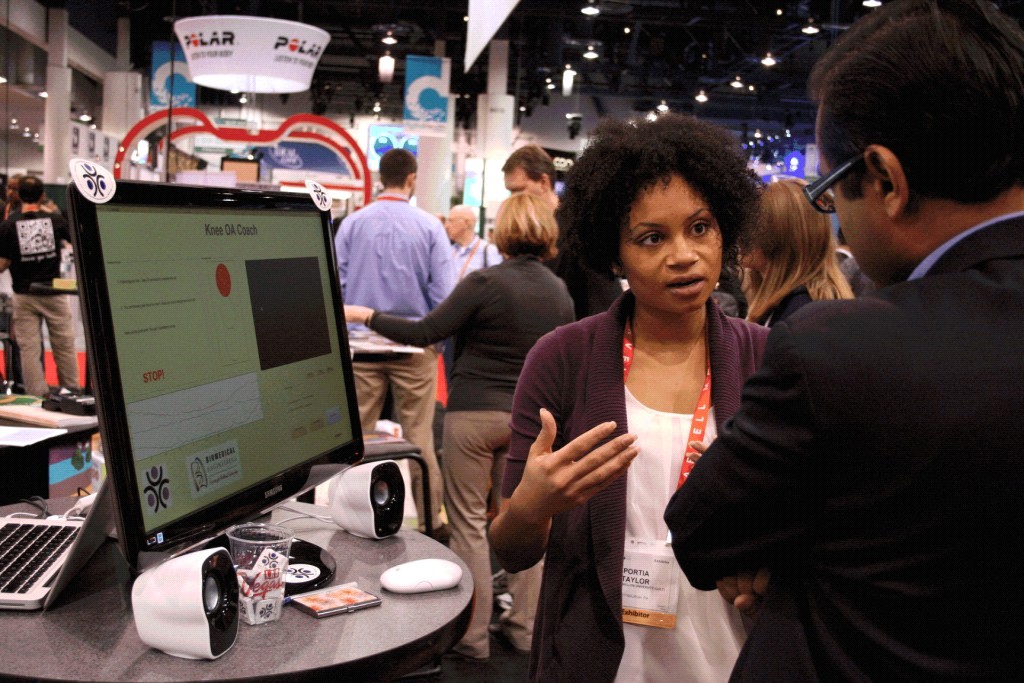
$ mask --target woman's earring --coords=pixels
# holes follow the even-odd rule
[[[611,267],[612,274],[617,277],[622,277],[623,273],[622,268],[620,264],[614,263]]]

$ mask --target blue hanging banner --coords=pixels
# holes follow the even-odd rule
[[[170,43],[166,41],[154,41],[152,51],[150,105],[152,109],[167,108],[170,104],[173,93],[173,107],[194,107],[197,103],[196,86],[191,79],[191,73],[180,44],[175,43],[173,86],[171,82],[171,62]]]
[[[408,133],[429,136],[443,136],[446,130],[448,113],[450,78],[450,60],[446,58],[419,56],[410,55],[406,57],[406,80],[404,100],[404,128]]]

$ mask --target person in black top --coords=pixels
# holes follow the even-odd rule
[[[60,386],[76,389],[80,383],[71,308],[65,295],[31,292],[33,283],[49,285],[60,275],[61,247],[71,241],[67,222],[60,214],[40,211],[39,203],[43,195],[43,184],[37,177],[27,176],[20,180],[18,191],[21,203],[20,210],[0,224],[0,272],[10,268],[14,293],[14,331],[20,350],[25,389],[30,395],[43,396],[50,392],[39,351],[42,347],[41,324],[45,319]]]
[[[361,306],[345,306],[346,322],[362,323],[374,331],[401,343],[424,346],[455,335],[455,359],[443,431],[445,505],[451,532],[450,548],[464,560],[472,572],[477,596],[470,628],[454,650],[467,658],[481,660],[489,658],[489,625],[492,607],[490,551],[486,536],[489,492],[498,493],[511,436],[509,425],[513,396],[526,355],[541,336],[573,320],[573,302],[564,283],[540,262],[555,253],[558,230],[552,211],[540,197],[523,192],[506,199],[498,213],[494,241],[506,259],[500,264],[469,273],[437,308],[418,321],[382,314]],[[538,566],[509,577],[509,592],[513,594],[513,608],[501,619],[505,637],[519,650],[529,650],[542,566]]]

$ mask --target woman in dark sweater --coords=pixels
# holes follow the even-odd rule
[[[345,306],[346,321],[361,324],[395,341],[421,347],[455,336],[455,357],[444,424],[442,471],[444,477],[445,501],[451,532],[450,546],[472,570],[477,599],[469,629],[455,650],[468,658],[483,660],[489,657],[488,627],[492,608],[490,551],[486,535],[488,493],[500,485],[510,438],[509,420],[514,392],[527,353],[542,335],[574,320],[573,303],[563,282],[540,262],[554,255],[559,231],[551,210],[540,198],[522,192],[503,202],[496,223],[494,241],[506,260],[500,264],[468,274],[439,306],[422,319],[414,321],[375,312],[362,306]],[[520,649],[529,649],[536,603],[523,597],[513,601],[513,611],[504,617],[507,638]],[[536,595],[540,579],[540,567],[510,578],[509,589],[513,596]]]
[[[556,330],[539,341],[529,355],[515,397],[511,426],[513,434],[503,485],[504,507],[489,529],[492,545],[502,565],[511,572],[529,567],[547,553],[532,650],[530,676],[537,681],[718,681],[727,679],[745,637],[739,612],[716,593],[699,593],[687,583],[666,542],[665,506],[697,456],[692,441],[707,443],[738,406],[741,385],[760,360],[768,330],[724,315],[710,295],[756,208],[759,184],[748,172],[739,146],[728,132],[688,117],[666,114],[653,122],[602,121],[592,133],[588,146],[570,172],[558,216],[569,242],[597,272],[618,272],[631,287],[608,311]]]

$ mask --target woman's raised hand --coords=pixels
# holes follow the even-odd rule
[[[585,502],[623,475],[640,450],[635,445],[636,436],[631,434],[622,435],[602,444],[615,430],[616,422],[606,422],[591,429],[556,451],[551,451],[557,431],[553,415],[548,410],[541,408],[540,415],[542,427],[530,450],[522,479],[511,500],[520,515],[542,523]]]

